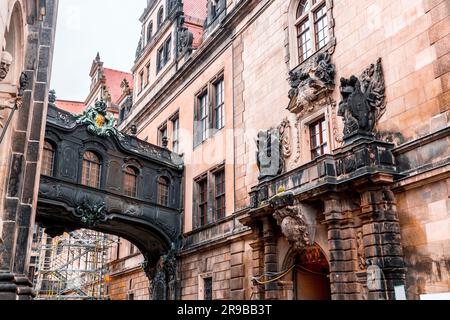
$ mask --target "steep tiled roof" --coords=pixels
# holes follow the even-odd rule
[[[104,74],[106,82],[105,84],[107,87],[111,96],[111,101],[116,104],[119,98],[120,98],[122,94],[121,83],[126,78],[129,83],[131,88],[133,88],[133,78],[132,74],[120,71],[107,68],[104,68]]]
[[[67,112],[74,114],[81,114],[86,108],[85,103],[83,102],[64,100],[56,100],[56,104],[57,108],[61,109]]]

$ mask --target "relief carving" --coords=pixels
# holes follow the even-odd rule
[[[380,118],[384,115],[386,107],[385,96],[385,86],[381,58],[380,58],[375,66],[373,63],[369,68],[366,69],[360,77],[352,76],[348,79],[342,78],[340,90],[342,96],[342,100],[339,106],[338,115],[344,118],[344,131],[345,139],[356,134],[373,135],[375,130],[376,125]]]
[[[302,69],[290,72],[290,83],[292,88],[289,93],[290,103],[288,107],[289,111],[298,115],[313,111],[318,101],[327,96],[334,91],[335,83],[335,67],[331,62],[331,55],[327,52],[319,54],[306,65]]]
[[[283,234],[291,245],[293,249],[297,251],[301,251],[308,246],[312,245],[312,241],[311,236],[309,230],[309,225],[306,218],[301,210],[298,206],[289,206],[277,210],[273,215],[281,229]]]

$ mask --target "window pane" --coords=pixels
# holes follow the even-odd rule
[[[136,197],[137,195],[137,177],[138,175],[137,170],[131,167],[127,167],[124,173],[124,195],[130,197]]]
[[[100,160],[94,153],[90,152],[86,152],[84,156],[83,164],[82,177],[82,184],[94,188],[100,188],[100,181],[101,165]]]
[[[48,142],[45,142],[43,156],[43,160],[42,169],[41,171],[43,175],[52,176],[53,174],[54,161],[55,153],[53,146]]]
[[[330,152],[328,142],[328,129],[326,120],[324,118],[310,125],[311,145],[311,152],[313,160],[321,156]]]
[[[312,55],[312,44],[310,30],[310,24],[309,20],[305,20],[305,21],[301,23],[298,27],[298,35],[299,53],[300,61],[304,61]]]
[[[320,49],[325,46],[328,42],[328,22],[326,6],[324,4],[321,8],[316,11],[314,15],[315,23],[315,27],[316,41],[318,49]]]
[[[169,202],[169,185],[168,181],[164,178],[160,177],[158,181],[158,204],[162,206],[168,206]]]
[[[175,118],[173,121],[173,152],[178,153],[179,151],[179,118]]]
[[[219,130],[223,128],[224,126],[224,81],[220,80],[215,86],[215,128]]]
[[[307,0],[303,0],[301,1],[300,2],[297,11],[296,17],[299,18],[306,14],[309,9],[309,1]]]

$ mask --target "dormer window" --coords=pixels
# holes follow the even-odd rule
[[[153,32],[153,22],[151,22],[148,24],[147,31],[147,42],[150,42],[151,38],[152,40]]]
[[[157,22],[158,28],[159,30],[164,22],[164,11],[163,7],[161,7],[158,12],[157,17]]]

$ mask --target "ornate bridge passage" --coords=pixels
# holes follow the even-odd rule
[[[97,102],[95,106],[90,108],[82,115],[77,117],[58,109],[54,105],[50,104],[48,113],[44,154],[38,205],[37,222],[44,227],[49,235],[54,236],[80,229],[88,229],[119,236],[130,241],[137,246],[146,258],[144,265],[145,270],[150,279],[154,279],[152,287],[154,299],[171,299],[175,297],[175,265],[174,252],[179,244],[181,225],[181,186],[183,175],[183,164],[180,157],[166,149],[149,144],[134,137],[122,134],[115,129],[113,119],[106,115],[106,105],[102,102]]]

